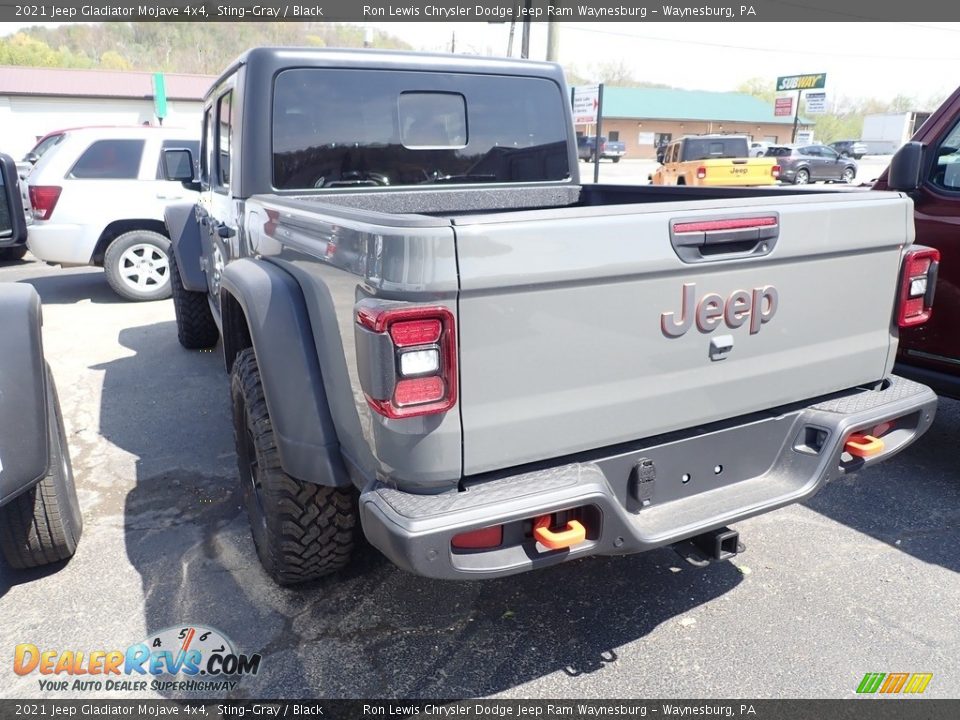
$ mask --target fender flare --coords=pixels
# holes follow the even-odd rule
[[[165,207],[164,220],[184,288],[191,291],[208,292],[206,276],[201,264],[203,252],[200,224],[196,218],[195,203],[175,203]]]
[[[302,481],[328,486],[345,487],[351,484],[340,450],[340,445],[330,412],[309,318],[301,288],[291,275],[272,263],[245,258],[227,264],[221,279],[221,300],[225,361],[230,368],[236,355],[243,347],[237,338],[245,338],[247,333],[256,356],[268,411],[272,421],[281,467],[290,475]],[[228,297],[235,302],[242,314],[227,311]],[[247,328],[236,327],[245,320]]]
[[[0,332],[4,349],[0,356],[0,506],[32,487],[45,476],[49,464],[47,390],[47,375],[43,352],[41,331],[42,319],[40,297],[31,285],[6,283],[0,286]]]

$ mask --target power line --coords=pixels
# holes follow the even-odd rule
[[[683,39],[667,38],[614,31],[580,27],[569,24],[564,24],[564,28],[574,31],[645,40],[667,43],[691,45],[776,54],[783,55],[785,51],[781,48],[768,48]],[[790,53],[798,55],[804,55],[820,57],[827,56],[853,58],[892,60],[916,60],[942,62],[960,62],[959,57],[901,56],[893,56],[889,54],[875,55],[860,53],[848,53],[829,51],[795,50],[791,48]]]

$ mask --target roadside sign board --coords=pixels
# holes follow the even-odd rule
[[[597,122],[599,103],[599,85],[592,85],[590,86],[578,86],[574,88],[573,95],[573,117],[575,125],[585,125],[594,124]]]
[[[806,104],[805,109],[805,114],[814,115],[825,114],[827,111],[826,92],[821,92],[811,93],[805,95]]]
[[[167,101],[165,89],[165,82],[163,73],[153,73],[153,87],[155,115],[161,121],[167,116]]]
[[[775,99],[774,110],[774,115],[778,117],[784,116],[788,117],[793,115],[793,96],[789,97],[778,97]]]
[[[826,76],[825,72],[817,74],[813,74],[789,76],[782,76],[777,78],[776,89],[777,92],[790,91],[798,91],[825,88]]]

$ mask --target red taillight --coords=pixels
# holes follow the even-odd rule
[[[704,166],[699,166],[696,171],[696,175],[697,179],[705,179],[707,174],[707,168]]]
[[[388,418],[398,419],[445,412],[455,405],[457,396],[457,375],[454,315],[445,307],[411,307],[393,308],[361,304],[357,314],[357,324],[379,335],[387,335],[390,358],[378,360],[377,377],[390,379],[377,385],[378,390],[364,391],[369,405],[376,413]],[[371,392],[383,396],[374,397]]]
[[[29,185],[29,195],[35,219],[44,220],[49,219],[55,208],[61,193],[62,188],[58,186],[41,186]]]
[[[439,341],[443,325],[439,319],[426,319],[424,320],[414,320],[394,323],[390,328],[390,335],[396,346],[401,347],[435,343]]]
[[[503,534],[503,525],[498,525],[472,531],[461,533],[453,537],[451,543],[452,547],[459,549],[488,549],[495,548],[501,545]]]
[[[781,171],[781,166],[777,165],[773,165],[771,169],[771,174],[774,179],[779,179]]]
[[[438,376],[429,376],[416,378],[402,379],[398,381],[394,392],[393,399],[397,406],[402,407],[432,403],[442,400],[445,393],[445,387],[443,379]]]
[[[933,248],[917,247],[908,251],[904,258],[899,295],[897,322],[900,328],[917,326],[926,323],[931,317],[940,256],[939,251]]]

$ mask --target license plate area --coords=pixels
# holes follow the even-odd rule
[[[668,436],[645,447],[602,459],[598,462],[620,503],[630,512],[642,513],[644,509],[654,507],[756,478],[769,473],[797,432],[795,428],[801,420],[797,412],[774,417],[768,417],[727,427],[720,427],[704,432],[703,428],[691,431],[690,436],[677,438]],[[812,468],[820,461],[816,455],[806,456],[791,452],[786,462],[810,463]]]

